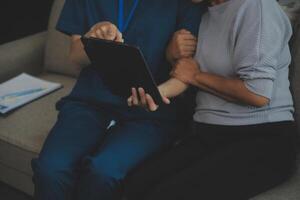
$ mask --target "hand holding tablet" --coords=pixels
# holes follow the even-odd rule
[[[156,111],[158,108],[159,107],[150,95],[146,93],[146,91],[142,88],[137,88],[139,89],[133,88],[132,89],[132,96],[129,97],[127,101],[129,106],[138,106],[143,107],[148,110],[152,111]],[[164,97],[162,94],[162,100],[164,103],[165,104],[169,104],[171,103],[169,99],[170,98]],[[160,87],[159,90],[160,92]],[[160,93],[162,93],[161,91]]]
[[[143,88],[152,99],[155,104],[159,106],[159,105],[166,104],[166,99],[162,97],[155,81],[149,69],[142,53],[138,47],[133,46],[118,42],[100,39],[82,37],[82,42],[84,45],[85,50],[92,63],[97,69],[103,81],[110,89],[113,93],[126,99],[132,95],[132,88]]]

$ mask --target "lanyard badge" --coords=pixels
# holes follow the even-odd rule
[[[134,3],[127,18],[125,20],[124,11],[124,0],[119,0],[118,11],[118,27],[120,31],[120,32],[124,33],[124,32],[128,27],[129,24],[132,19],[139,2],[139,0],[134,0]]]

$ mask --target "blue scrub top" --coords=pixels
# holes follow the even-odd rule
[[[166,60],[165,52],[167,45],[175,31],[185,28],[191,31],[197,37],[201,16],[205,10],[204,6],[201,4],[195,4],[191,3],[191,0],[140,0],[140,1],[134,15],[127,28],[123,33],[124,38],[126,43],[139,46],[143,53],[152,72],[154,77],[159,84],[170,78],[169,73],[171,69],[171,65]],[[57,24],[57,30],[70,35],[83,35],[89,31],[92,26],[101,21],[109,21],[117,25],[118,23],[118,0],[66,0],[60,17]],[[134,0],[124,0],[124,9],[125,19],[128,15],[134,3]]]
[[[197,35],[198,29],[200,22],[202,12],[200,6],[195,4],[190,3],[190,0],[141,0],[127,29],[123,34],[126,42],[140,47],[157,81],[161,82],[167,79],[170,70],[170,66],[165,59],[165,54],[166,46],[175,31],[180,29],[185,28]],[[57,25],[57,29],[60,31],[70,35],[75,34],[83,35],[88,32],[91,27],[97,23],[103,21],[109,21],[117,25],[118,23],[118,0],[66,0],[64,7]],[[127,17],[135,0],[124,0],[125,15]]]

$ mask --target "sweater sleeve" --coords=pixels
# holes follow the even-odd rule
[[[258,95],[271,99],[272,97],[274,81],[279,67],[279,59],[281,59],[282,53],[287,46],[292,33],[290,22],[275,0],[245,0],[238,13],[234,27],[233,42],[234,40],[233,57],[235,71],[239,78],[243,80],[247,88],[252,92]]]

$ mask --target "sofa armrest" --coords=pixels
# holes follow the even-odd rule
[[[37,74],[43,70],[43,64],[44,50],[46,39],[47,32],[42,32],[15,41],[0,45],[0,83],[7,80],[12,77],[24,72],[32,74]]]

